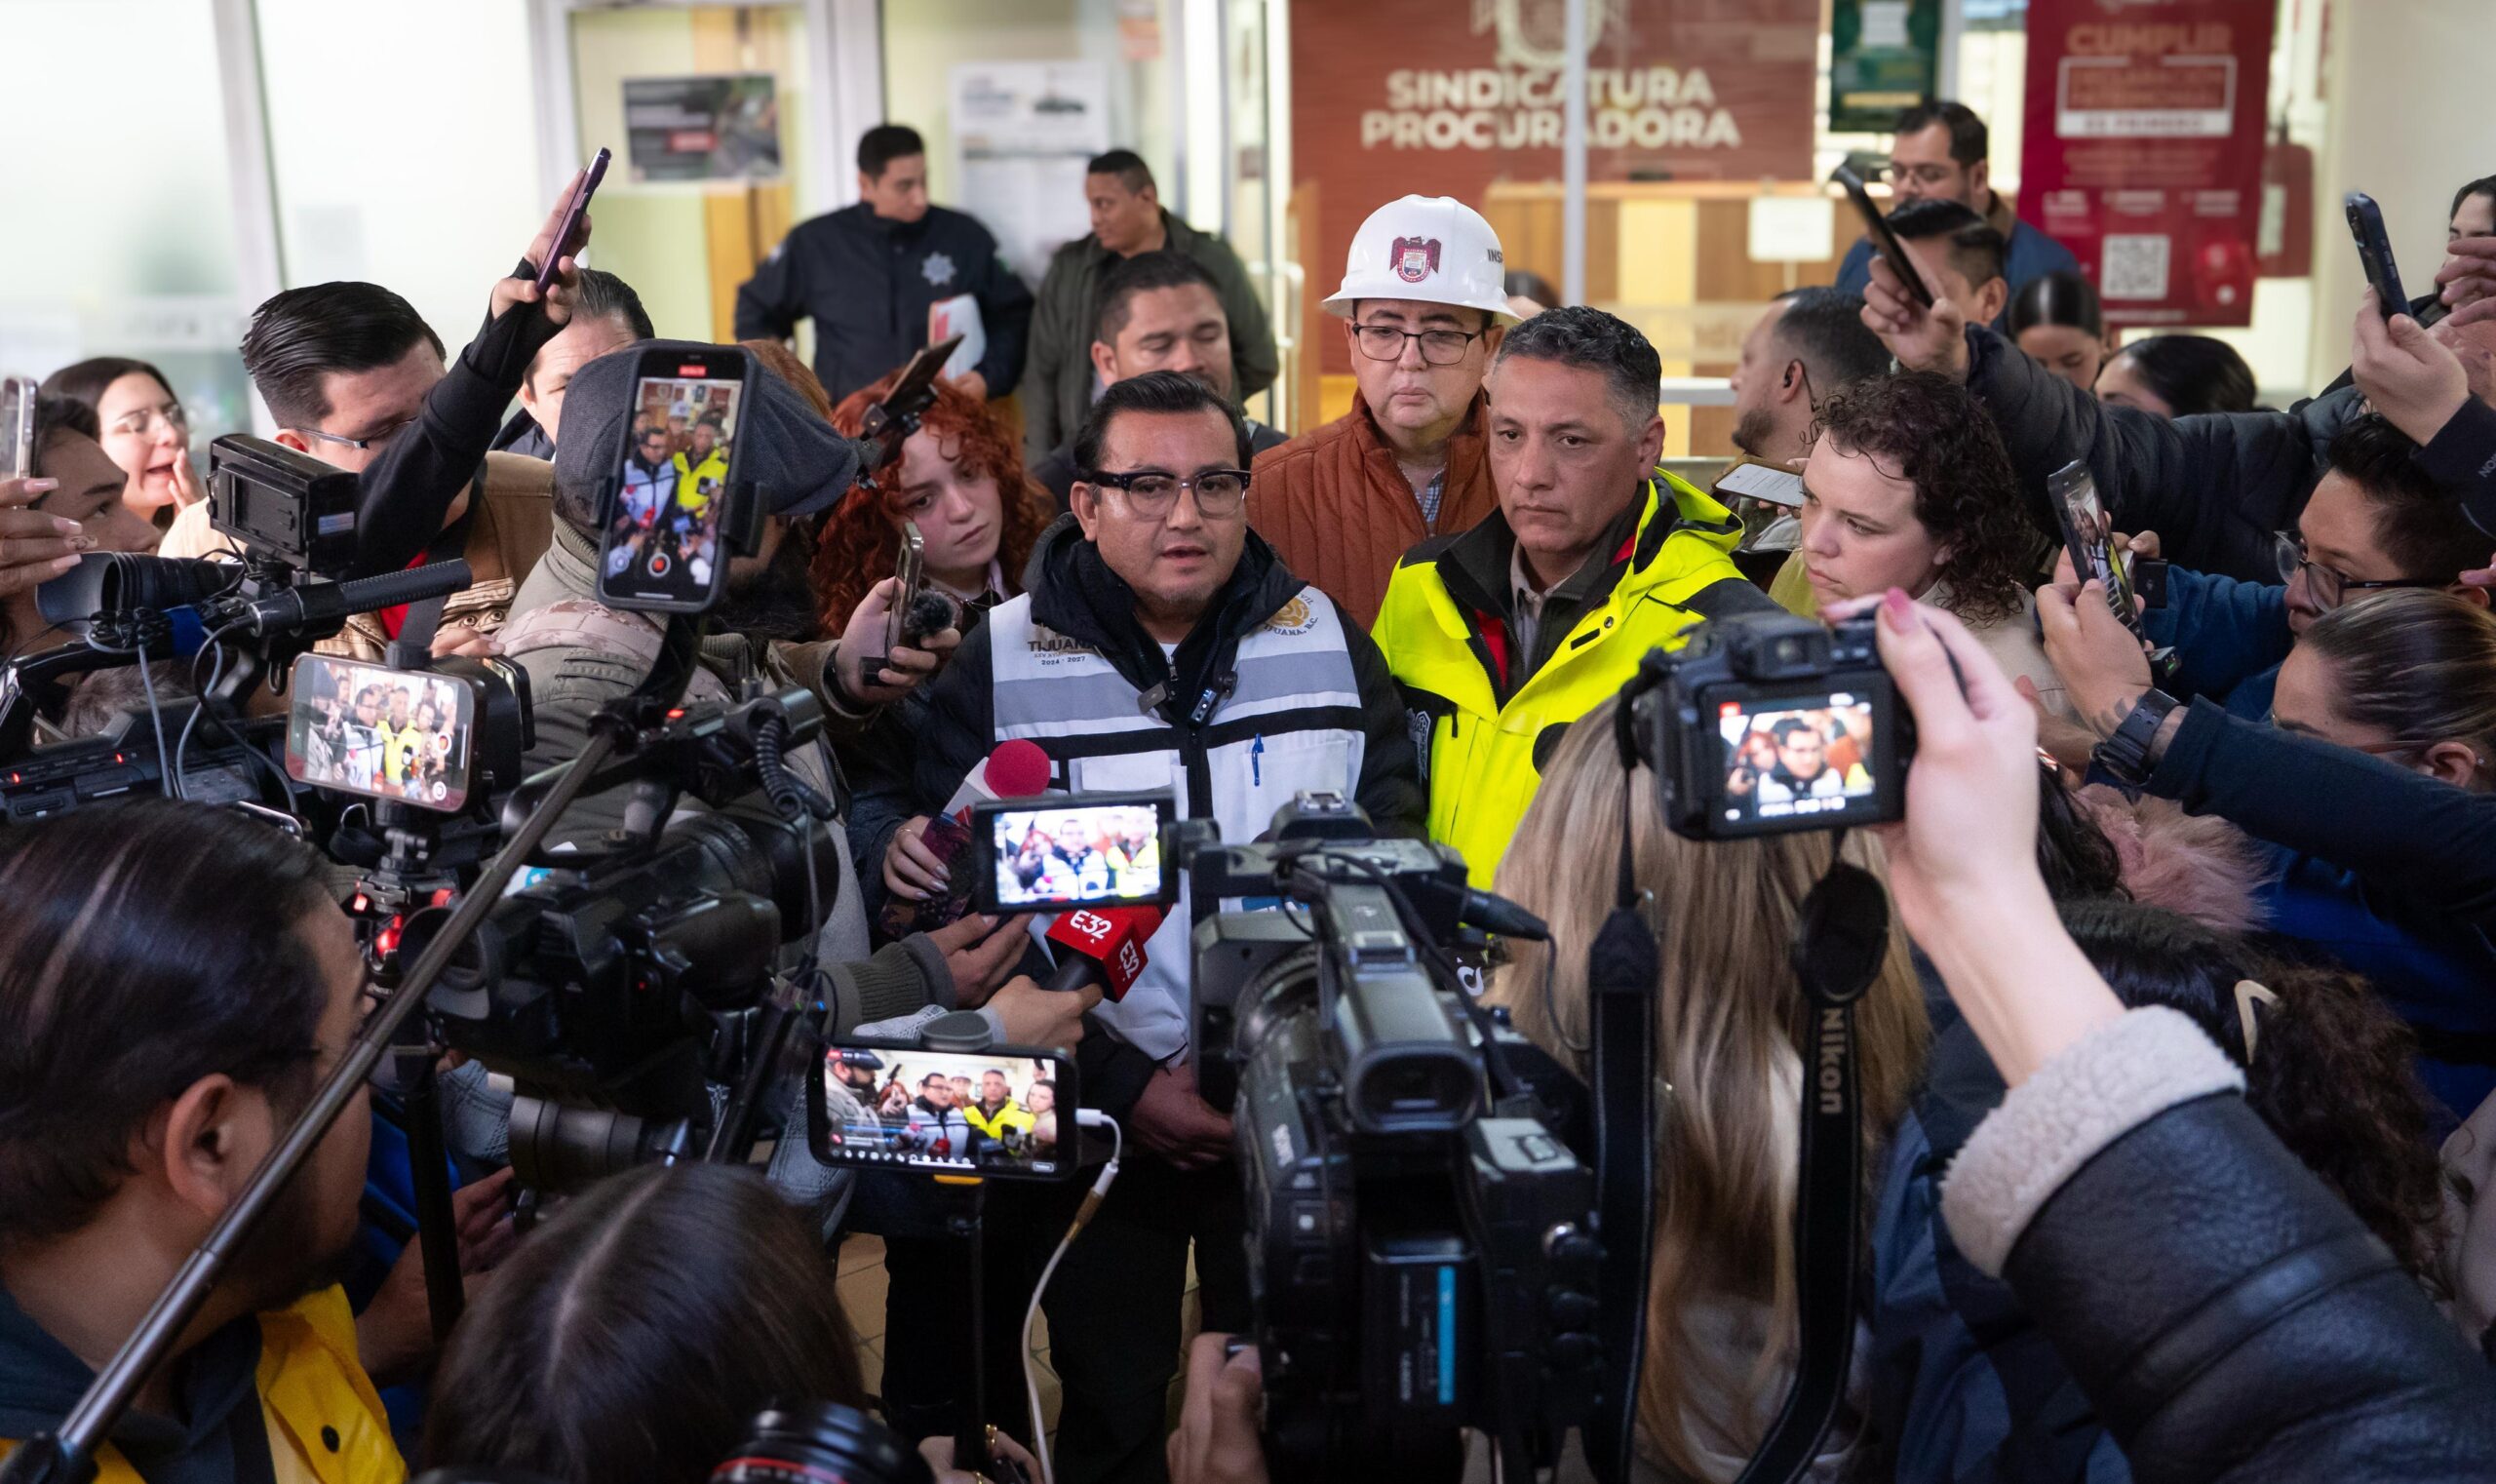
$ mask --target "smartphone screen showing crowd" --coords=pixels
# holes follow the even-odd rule
[[[294,665],[286,755],[288,772],[297,782],[450,813],[463,809],[470,796],[476,699],[471,687],[447,675],[406,671],[308,654]]]
[[[1021,1180],[1057,1180],[1076,1170],[1073,1065],[1042,1049],[1010,1047],[975,1052],[932,1051],[910,1042],[851,1041],[827,1046],[808,1092],[812,1152],[824,1164]]]
[[[1166,795],[981,804],[972,812],[973,840],[985,843],[990,866],[977,906],[985,912],[1047,912],[1070,908],[1176,902],[1178,864],[1166,829],[1175,819],[1175,805]]]
[[[38,384],[26,376],[0,377],[0,478],[20,479],[32,476],[35,452],[35,424]]]
[[[2111,518],[2106,514],[2086,466],[2075,460],[2048,478],[2048,490],[2076,574],[2084,582],[2094,579],[2102,584],[2111,610],[2137,635],[2140,631],[2139,611],[2127,559],[2114,544]]]
[[[715,353],[675,349],[645,353],[638,370],[633,409],[602,536],[598,596],[619,607],[694,613],[709,608],[725,585],[732,553],[723,527],[732,483],[739,416],[743,409],[747,356],[725,346]]]
[[[1877,656],[1869,619],[1828,626],[1779,613],[1748,616],[1707,624],[1678,655],[1655,657],[1662,679],[1634,703],[1638,744],[1663,781],[1668,823],[1676,832],[1695,839],[1732,839],[1892,821],[1903,816],[1905,768],[1912,752],[1912,727]]]

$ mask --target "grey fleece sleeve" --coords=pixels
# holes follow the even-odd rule
[[[2064,1050],[2005,1098],[1970,1136],[1941,1184],[1941,1211],[1952,1236],[1968,1259],[1988,1277],[1997,1277],[2033,1217],[2060,1188],[2095,1155],[2140,1124],[2172,1107],[2222,1091],[2243,1091],[2244,1075],[2192,1021],[2173,1009],[2161,1006],[2131,1010]]]
[[[956,1006],[956,986],[941,950],[925,934],[914,934],[879,950],[864,961],[837,962],[826,966],[832,988],[826,1033],[834,1036],[849,1034],[860,1025],[907,1015],[922,1006],[933,1005],[948,1011]]]

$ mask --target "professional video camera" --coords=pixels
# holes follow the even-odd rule
[[[782,1484],[794,1480],[837,1479],[849,1484],[930,1484],[933,1475],[923,1456],[878,1420],[849,1407],[823,1401],[787,1401],[772,1406],[750,1420],[744,1434],[710,1475],[711,1484]],[[443,1466],[416,1476],[412,1484],[552,1484],[540,1475],[518,1469]]]
[[[264,803],[298,813],[296,792],[281,767],[282,722],[245,720],[241,703],[264,681],[278,693],[290,685],[289,664],[321,640],[337,634],[350,614],[440,598],[471,581],[465,562],[445,562],[355,580],[335,581],[354,555],[357,477],[262,439],[230,434],[212,445],[209,501],[213,525],[240,545],[240,562],[98,553],[38,590],[38,607],[48,620],[82,636],[69,644],[14,659],[0,675],[0,760],[20,764],[0,791],[9,818],[34,818],[134,791],[190,794],[192,746],[209,753],[207,798],[232,797],[216,780],[239,759],[260,769],[249,791]],[[46,717],[61,709],[73,679],[89,672],[188,656],[197,697],[160,701],[143,667],[148,730],[27,758]],[[515,709],[509,670],[472,663],[455,667],[475,714],[499,716]],[[342,780],[306,779],[297,759],[291,778],[336,787]]]
[[[1457,1471],[1466,1425],[1497,1437],[1512,1464],[1548,1462],[1598,1387],[1592,1181],[1550,1100],[1568,1101],[1567,1075],[1462,993],[1450,951],[1483,931],[1540,938],[1539,921],[1467,884],[1462,860],[1444,846],[1374,838],[1368,819],[1339,794],[1306,794],[1277,815],[1269,841],[1225,847],[1200,824],[1168,824],[1169,801],[1081,797],[980,804],[971,827],[992,877],[982,902],[1022,911],[1056,889],[1077,932],[1116,990],[1118,944],[1149,933],[1157,914],[1128,931],[1124,917],[1176,894],[1164,869],[1183,858],[1195,901],[1281,897],[1283,912],[1222,913],[1196,927],[1193,971],[1195,1072],[1204,1097],[1235,1117],[1236,1148],[1246,1172],[1251,1283],[1268,1397],[1268,1453],[1280,1472],[1405,1479]],[[1018,850],[1040,839],[1109,842],[1085,853],[1085,873],[1059,880],[1019,868]]]

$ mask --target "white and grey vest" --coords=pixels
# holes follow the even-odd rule
[[[1210,789],[1210,813],[1226,842],[1246,842],[1269,829],[1274,813],[1302,791],[1332,790],[1354,796],[1364,758],[1363,706],[1340,613],[1315,587],[1305,587],[1236,647],[1231,682],[1198,728]],[[1058,762],[1054,782],[1075,793],[1170,792],[1182,818],[1206,818],[1202,806],[1191,807],[1182,731],[1146,703],[1144,695],[1099,653],[1034,621],[1028,595],[999,605],[986,620],[992,648],[994,744],[1018,737],[1040,743]],[[1097,1015],[1119,1038],[1164,1062],[1186,1047],[1190,1035],[1190,964],[1192,914],[1183,878],[1181,902],[1147,945],[1146,970],[1120,1003],[1104,1003]]]

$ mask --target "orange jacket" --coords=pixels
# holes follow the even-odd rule
[[[1398,561],[1408,550],[1436,535],[1462,533],[1499,508],[1487,456],[1487,398],[1478,392],[1465,423],[1451,439],[1438,522],[1425,525],[1411,488],[1357,392],[1349,413],[1256,457],[1248,508],[1251,527],[1272,545],[1292,572],[1329,595],[1364,629],[1374,626]]]

